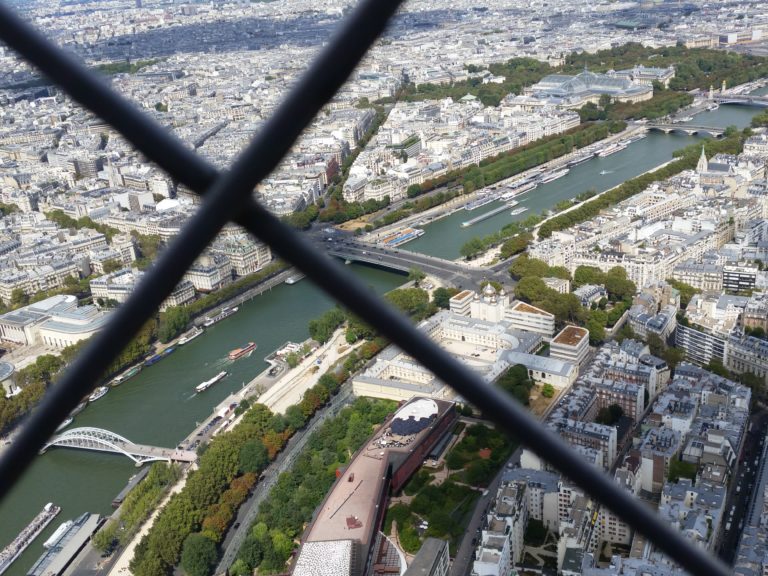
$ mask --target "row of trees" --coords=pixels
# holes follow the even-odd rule
[[[445,203],[461,195],[462,189],[458,188],[451,190],[442,190],[428,196],[411,201],[407,201],[398,209],[384,214],[369,224],[365,226],[365,230],[368,231],[388,225]],[[419,186],[418,183],[409,187],[409,191]],[[408,196],[414,199],[417,194],[414,196]]]
[[[693,96],[684,92],[663,91],[655,93],[651,99],[636,103],[616,102],[606,95],[601,96],[600,101],[597,105],[590,102],[578,110],[582,122],[600,120],[620,121],[638,118],[646,118],[652,120],[664,117],[690,105],[693,101]]]
[[[232,513],[254,485],[256,476],[283,446],[292,432],[286,417],[273,413],[265,406],[257,404],[245,413],[241,422],[231,431],[215,437],[199,458],[197,470],[190,473],[183,490],[173,496],[158,516],[150,531],[142,539],[131,562],[131,572],[137,576],[157,576],[170,574],[181,558],[182,550],[189,536],[198,533],[215,545],[232,517]],[[191,542],[200,541],[198,536],[193,536]]]
[[[605,138],[611,134],[619,133],[625,129],[627,125],[622,122],[611,122],[607,123],[583,124],[564,133],[542,141],[537,141],[528,146],[481,161],[479,165],[468,168],[461,178],[461,183],[466,193],[479,189],[511,177]]]
[[[415,198],[443,186],[456,188],[442,191],[413,203],[407,202],[401,207],[378,218],[364,228],[369,231],[398,221],[446,202],[463,193],[468,193],[512,176],[605,138],[610,134],[622,131],[626,126],[622,121],[596,124],[583,124],[562,134],[545,137],[525,146],[482,160],[479,165],[451,171],[439,177],[409,186],[407,192],[409,198]],[[329,194],[328,201],[320,200],[320,207],[313,205],[303,210],[286,217],[285,221],[298,228],[307,229],[315,219],[339,224],[377,211],[389,205],[388,197],[380,201],[370,200],[360,203],[348,203],[341,196],[341,185]]]
[[[325,422],[320,429],[312,434],[305,448],[290,471],[281,475],[267,497],[260,506],[258,515],[230,571],[234,575],[250,574],[257,567],[261,575],[285,572],[285,566],[305,525],[336,479],[335,470],[343,468],[371,434],[374,425],[380,424],[395,407],[395,402],[358,398],[351,407],[344,408],[338,416]]]
[[[100,552],[106,552],[112,549],[117,544],[126,545],[132,538],[139,527],[151,514],[163,496],[181,476],[181,470],[179,466],[162,463],[154,463],[145,479],[132,490],[120,507],[119,522],[111,518],[93,538],[93,544]]]
[[[695,168],[701,149],[699,145],[695,144],[676,152],[677,160],[654,171],[639,176],[630,180],[592,200],[568,212],[554,217],[541,225],[538,232],[539,238],[548,238],[553,232],[565,229],[596,216],[602,210],[643,191],[652,183],[665,180],[685,170]],[[722,140],[707,140],[704,145],[706,154],[710,156],[719,153],[737,154],[742,151],[745,134],[741,133],[732,134]]]
[[[370,340],[375,339],[377,335],[373,329],[355,315],[337,306],[309,322],[308,327],[310,338],[322,344],[330,340],[335,330],[347,322],[346,341],[351,344],[361,339]],[[435,300],[430,300],[428,292],[419,288],[405,288],[392,290],[385,295],[385,299],[416,322],[420,321],[432,315],[441,307],[448,308],[448,290],[436,291],[435,298],[439,300],[440,304]]]

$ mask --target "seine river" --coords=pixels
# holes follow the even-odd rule
[[[207,330],[205,334],[117,388],[84,410],[69,427],[93,426],[110,430],[138,443],[170,447],[175,446],[221,401],[268,366],[262,358],[286,341],[301,341],[307,338],[307,322],[331,307],[333,303],[307,280],[292,286],[281,285],[243,305],[238,313]],[[0,507],[0,549],[10,542],[48,501],[62,506],[62,512],[6,573],[10,576],[23,576],[43,551],[42,544],[59,524],[84,512],[110,513],[112,500],[136,469],[126,457],[65,449],[54,449],[39,458]],[[463,210],[427,226],[423,237],[406,245],[407,249],[445,258],[458,259],[460,246],[470,237],[491,233],[514,219],[546,210],[589,189],[603,191],[669,160],[675,150],[699,140],[693,136],[650,134],[646,138],[609,157],[591,160],[573,168],[567,176],[543,186],[518,199],[530,210],[517,217],[511,217],[507,211],[470,228],[461,228],[461,222],[496,207],[496,202],[468,213]],[[723,127],[730,125],[744,127],[759,109],[736,106],[722,106],[719,110],[703,113],[695,118],[695,124]],[[402,275],[363,266],[351,265],[350,269],[378,293],[384,293],[403,283]],[[258,351],[249,358],[230,363],[226,359],[226,352],[250,341],[258,343]],[[226,363],[230,376],[201,395],[193,395],[195,385],[219,372]]]
[[[497,231],[510,222],[522,220],[532,214],[538,214],[555,206],[558,202],[570,199],[588,190],[604,191],[635,177],[671,159],[674,151],[701,140],[700,137],[652,132],[647,137],[632,144],[623,150],[604,158],[595,158],[571,168],[567,175],[515,198],[527,211],[512,217],[509,209],[468,228],[461,227],[461,223],[503,205],[500,201],[491,203],[471,211],[459,210],[451,215],[424,226],[425,235],[403,246],[404,249],[452,260],[460,257],[460,248],[468,240],[477,236],[483,236]],[[730,125],[741,127],[748,126],[752,116],[761,109],[739,106],[722,106],[715,111],[705,112],[695,116],[691,124],[715,127],[726,127]]]

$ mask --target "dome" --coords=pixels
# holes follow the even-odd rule
[[[496,295],[496,291],[494,287],[489,283],[483,288],[483,295],[486,296],[494,296]]]

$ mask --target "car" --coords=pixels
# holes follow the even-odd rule
[[[241,524],[240,522],[236,522],[234,525],[234,529],[238,529],[239,528]]]

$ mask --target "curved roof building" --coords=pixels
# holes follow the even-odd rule
[[[636,83],[624,76],[596,73],[585,70],[575,76],[561,75],[554,74],[546,76],[525,91],[538,98],[551,100],[564,106],[580,106],[588,102],[597,102],[602,95],[608,95],[619,101],[634,102],[650,99],[653,95],[653,90],[652,86]]]

